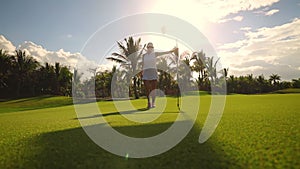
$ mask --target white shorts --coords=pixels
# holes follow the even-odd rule
[[[151,68],[147,69],[144,69],[143,71],[143,75],[142,80],[157,80],[158,78],[158,76],[157,69]]]

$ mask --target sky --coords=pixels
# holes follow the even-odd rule
[[[12,52],[16,49],[22,49],[39,61],[53,63],[58,61],[65,65],[73,66],[79,63],[84,67],[93,67],[99,64],[85,55],[83,51],[85,46],[92,36],[100,29],[121,18],[137,14],[150,13],[164,14],[179,18],[193,25],[204,35],[215,50],[223,68],[229,68],[229,74],[237,76],[251,74],[257,76],[263,73],[267,79],[271,73],[279,74],[283,80],[289,80],[300,77],[300,1],[296,0],[198,0],[173,1],[169,0],[161,1],[157,0],[149,1],[135,1],[131,0],[125,1],[109,0],[111,1],[92,0],[88,1],[80,0],[28,0],[24,1],[14,0],[2,0],[0,14],[0,48]],[[117,41],[121,39],[112,39],[111,33],[102,36],[103,40]],[[103,67],[111,67],[112,63],[106,61]],[[124,26],[114,30],[121,32],[125,30]],[[162,46],[164,48],[172,48],[175,44]],[[103,49],[107,51],[118,50],[115,48]],[[192,49],[198,51],[203,49],[200,45],[198,49]],[[140,25],[145,23],[135,23]]]

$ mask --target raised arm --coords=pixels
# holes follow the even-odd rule
[[[173,52],[176,50],[176,47],[172,49],[173,50],[162,52],[155,52],[155,56],[159,56],[172,53]]]

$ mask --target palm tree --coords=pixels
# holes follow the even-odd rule
[[[192,59],[187,51],[186,51],[182,53],[180,57],[181,58],[183,58],[183,62],[185,65],[186,66],[191,70],[193,69],[192,63]]]
[[[112,97],[110,96],[112,96],[111,92],[112,88],[112,83],[115,79],[116,78],[115,75],[117,71],[117,69],[115,65],[114,65],[111,70],[111,71],[108,72],[106,85],[108,90],[108,96]]]
[[[292,86],[295,88],[300,88],[300,78],[296,79],[292,79]]]
[[[185,58],[180,63],[178,69],[179,69],[178,71],[179,77],[178,75],[179,80],[183,82],[181,85],[182,89],[184,89],[186,91],[191,89],[191,83],[190,83],[192,79],[192,73],[191,71],[193,67],[191,64],[192,60],[190,59],[189,55],[185,55],[185,53],[184,53],[182,54],[181,54],[180,58]]]
[[[81,78],[83,74],[84,73],[79,73],[77,69],[75,69],[73,70],[72,85],[73,89],[72,90],[72,95],[75,99],[77,97],[79,98],[83,98],[84,96],[84,92],[83,94],[82,88],[83,86],[81,82]]]
[[[69,67],[64,66],[60,68],[60,70],[58,78],[59,86],[59,90],[60,94],[66,95],[69,96],[71,95],[72,81],[72,77],[73,75],[68,68]]]
[[[21,89],[24,87],[25,83],[30,89],[34,89],[35,85],[32,81],[35,76],[31,76],[33,75],[33,73],[39,65],[39,64],[35,59],[31,57],[26,55],[25,51],[20,50],[16,50],[15,61],[14,60],[15,64],[16,81],[16,96],[19,97],[20,95]],[[27,92],[28,94],[28,91],[24,91]],[[27,82],[27,83],[24,82],[28,81]]]
[[[59,80],[61,68],[60,64],[57,62],[55,62],[54,73],[55,71],[55,78],[54,82],[55,86],[54,85],[55,89],[53,90],[55,90],[55,94],[60,94],[59,91],[60,87]]]
[[[228,76],[229,68],[223,68],[222,72],[221,70],[222,75],[225,79],[226,81],[228,78]]]
[[[250,94],[257,93],[258,91],[257,87],[257,83],[253,76],[253,74],[249,74],[245,77],[246,83],[247,88],[246,86],[246,92]]]
[[[0,52],[0,88],[4,88],[8,87],[8,82],[9,74],[11,73],[12,67],[13,59],[12,57],[8,55],[7,51],[1,49]]]
[[[113,69],[112,73],[113,71],[114,73],[112,75],[112,83],[110,83],[111,92],[111,96],[114,98],[126,98],[129,96],[125,93],[128,93],[128,86],[129,86],[128,82],[130,81],[126,80],[123,80],[127,77],[128,77],[126,73],[128,73],[123,69]]]
[[[263,75],[259,75],[257,79],[258,83],[263,84],[265,83],[265,79]]]
[[[262,75],[259,75],[257,79],[256,77],[257,85],[258,89],[259,87],[259,92],[262,93],[269,92],[271,88],[270,84],[267,79],[264,79],[266,78]]]
[[[204,52],[203,51],[202,49],[200,52],[194,52],[192,55],[191,59],[190,59],[191,61],[194,60],[193,67],[192,65],[192,70],[197,72],[198,74],[198,78],[197,83],[198,81],[198,87],[200,87],[201,86],[205,76],[205,61],[206,57]]]
[[[117,76],[116,74],[117,70],[116,66],[112,66],[114,67],[109,72],[108,70],[97,72],[95,78],[95,82],[96,96],[99,97],[111,97],[112,95],[111,90],[112,92],[112,82],[113,80],[116,84]],[[113,88],[113,90],[115,89],[117,88]]]
[[[227,82],[227,91],[230,93],[236,93],[237,91],[237,77],[233,76],[235,75],[230,75]]]
[[[206,67],[208,75],[210,78],[212,84],[215,85],[215,81],[217,77],[217,75],[216,66],[220,58],[218,58],[214,63],[214,57],[207,57],[205,65],[206,65]]]
[[[55,79],[56,79],[54,67],[48,63],[46,61],[45,65],[40,67],[38,71],[39,71],[38,75],[39,80],[39,84],[40,92],[43,94],[55,94],[56,84]]]
[[[270,74],[269,81],[274,85],[276,85],[279,80],[280,82],[281,78],[278,74],[272,74],[271,76]]]
[[[171,74],[175,74],[175,69],[173,69],[172,70],[171,65],[175,63],[176,62],[170,62],[169,64],[165,58],[159,58],[158,61],[157,65],[158,71],[158,79],[159,83],[158,84],[158,88],[162,90],[166,93],[168,93],[172,92],[171,89],[172,82],[172,78]]]
[[[133,75],[133,88],[134,94],[136,99],[140,98],[139,97],[137,90],[137,70],[140,68],[141,64],[141,55],[142,49],[140,52],[140,46],[141,38],[140,38],[136,41],[134,41],[133,37],[129,37],[128,40],[125,37],[125,46],[123,43],[119,42],[117,42],[118,45],[121,53],[118,53],[114,52],[111,57],[107,57],[108,60],[111,60],[121,64],[121,67],[125,69],[127,73],[127,77],[130,82],[131,80]]]
[[[266,83],[266,81],[263,75],[259,75],[257,79],[256,79],[258,86],[260,94],[261,93],[264,91],[264,87]]]
[[[79,84],[80,82],[80,78],[81,80],[82,73],[80,74],[77,69],[74,69],[73,77],[72,81],[74,82],[72,83]]]

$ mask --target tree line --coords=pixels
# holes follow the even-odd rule
[[[35,60],[33,57],[27,55],[25,51],[20,50],[16,50],[14,55],[9,55],[5,50],[0,50],[0,98],[15,98],[35,96],[42,95],[61,95],[70,96],[72,89],[72,77],[73,75],[67,66],[63,66],[57,62],[53,65],[46,63],[43,65]]]
[[[120,49],[119,53],[115,52],[107,59],[118,63],[119,67],[114,66],[111,70],[99,71],[94,70],[93,76],[85,80],[80,79],[82,75],[76,69],[71,72],[70,67],[64,66],[57,62],[53,65],[46,63],[39,63],[33,57],[26,55],[25,51],[17,50],[12,56],[3,50],[0,50],[0,98],[10,98],[25,97],[43,95],[59,95],[72,96],[72,84],[78,89],[74,94],[83,97],[88,97],[95,96],[99,98],[124,97],[128,96],[136,98],[145,95],[142,80],[141,71],[141,67],[143,47],[140,39],[134,40],[131,36],[123,42],[117,42]],[[229,75],[229,69],[225,68],[217,71],[217,65],[220,58],[211,57],[207,57],[204,51],[194,52],[190,53],[185,51],[176,56],[181,58],[181,62],[177,62],[177,57],[161,57],[157,59],[158,75],[158,88],[163,91],[168,95],[175,95],[178,91],[178,81],[181,80],[188,82],[182,87],[187,88],[195,87],[200,90],[211,91],[211,87],[220,88],[226,87],[228,93],[237,93],[246,94],[265,93],[288,88],[300,88],[300,78],[289,81],[281,81],[281,77],[277,74],[273,74],[266,78],[262,75],[256,77],[251,74],[244,76],[239,76]]]
[[[256,93],[266,93],[282,89],[291,88],[300,88],[300,79],[294,79],[290,82],[286,81],[281,81],[281,77],[277,74],[273,74],[268,78],[266,78],[262,75],[255,77],[251,74],[244,76],[236,76],[232,75],[228,77],[229,72],[229,68],[224,68],[220,70],[217,70],[217,65],[220,59],[213,56],[207,57],[204,51],[200,51],[191,53],[187,51],[181,53],[176,56],[182,58],[180,62],[176,62],[177,58],[173,59],[173,60],[167,57],[158,59],[157,67],[168,67],[168,70],[164,71],[158,69],[158,82],[159,80],[158,88],[168,94],[173,95],[177,93],[178,87],[177,81],[182,80],[186,82],[190,81],[183,87],[188,88],[192,85],[200,90],[211,91],[212,86],[216,89],[224,89],[226,85],[227,93],[255,94]],[[142,87],[140,70],[141,70],[141,56],[140,54],[143,50],[140,43],[141,39],[134,40],[132,36],[124,39],[124,43],[118,42],[117,43],[120,49],[120,53],[112,53],[112,55],[106,59],[119,63],[121,68],[123,68],[123,77],[131,78],[126,80],[128,85],[131,80],[132,81],[131,88],[132,90],[131,95],[139,99],[139,94],[143,94]],[[175,77],[177,72],[180,77]],[[194,79],[195,73],[197,77]],[[187,71],[187,66],[190,71]],[[175,65],[179,63],[179,66]]]

